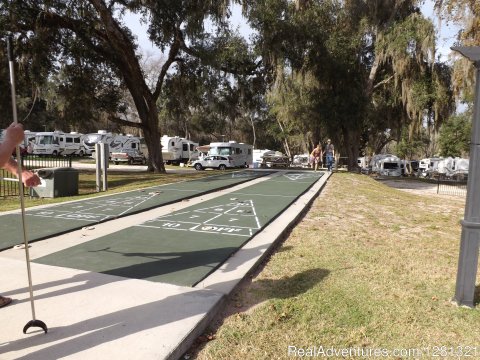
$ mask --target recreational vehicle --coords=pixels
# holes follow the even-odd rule
[[[254,149],[252,153],[252,167],[254,168],[260,168],[263,161],[263,156],[266,154],[274,153],[274,151],[266,149]]]
[[[117,135],[113,140],[110,145],[110,156],[113,162],[117,165],[121,162],[126,162],[131,165],[131,164],[138,163],[145,165],[147,160],[145,155],[142,150],[141,139],[137,137],[130,135],[125,136],[121,135]]]
[[[78,155],[83,156],[83,151],[82,143],[83,135],[75,132],[69,133],[64,133],[60,131],[56,131],[52,132],[37,132],[32,143],[31,141],[32,153],[36,155],[51,155],[55,156],[60,155]]]
[[[437,172],[438,168],[438,164],[443,158],[434,157],[432,158],[428,158],[422,159],[420,160],[418,169],[420,178],[421,177],[430,177],[432,173]]]
[[[262,163],[261,161],[260,167],[265,167],[269,168],[278,167],[286,167],[290,166],[290,161],[289,157],[278,151],[270,151],[268,152],[263,154],[262,159]]]
[[[122,152],[129,151],[133,149],[140,150],[140,142],[141,144],[140,138],[129,134],[125,135],[115,135],[109,145],[109,149],[110,153],[117,152]]]
[[[402,162],[397,156],[390,154],[384,154],[382,155],[373,155],[370,164],[372,171],[382,176],[402,176]]]
[[[96,133],[90,133],[85,135],[82,142],[84,154],[87,155],[92,155],[95,150],[95,145],[98,143],[105,143],[109,145],[109,147],[114,137],[113,134],[104,130],[100,130]]]
[[[468,175],[469,159],[448,157],[438,162],[437,169],[438,174],[444,176],[448,178],[455,178],[460,179],[464,178]]]
[[[418,176],[419,166],[419,161],[417,160],[402,160],[402,175],[407,176]]]
[[[310,156],[307,152],[306,154],[294,155],[294,157],[291,165],[295,167],[299,167],[308,168],[311,166],[310,160]]]
[[[233,160],[235,167],[247,167],[252,164],[253,160],[253,147],[254,146],[242,143],[238,143],[234,141],[227,142],[216,142],[210,143],[209,155],[219,155],[230,156]]]
[[[190,160],[198,159],[198,151],[195,149],[200,145],[197,143],[177,136],[171,137],[165,135],[161,137],[162,156],[164,162],[168,164],[175,164],[186,163]]]
[[[368,168],[369,164],[369,158],[368,156],[364,156],[362,157],[358,157],[357,160],[357,164],[360,169]]]
[[[32,150],[30,144],[34,141],[36,133],[25,129],[24,134],[24,139],[23,143],[19,144],[20,148],[21,154],[24,154],[31,153]],[[5,129],[0,129],[0,143],[3,142],[5,134],[4,135]],[[13,150],[12,156],[13,155],[15,155],[16,150]],[[29,151],[30,148],[30,153]]]

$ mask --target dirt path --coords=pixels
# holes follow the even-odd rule
[[[466,198],[466,190],[457,190],[452,193],[446,192],[442,187],[440,193],[437,192],[438,188],[438,185],[434,183],[429,183],[421,181],[417,181],[409,179],[388,179],[386,180],[379,180],[384,184],[390,187],[394,188],[411,193],[422,195],[433,195],[443,197],[452,197],[460,199],[462,198]]]

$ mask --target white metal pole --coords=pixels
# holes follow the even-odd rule
[[[17,171],[17,175],[19,183],[20,200],[22,224],[23,235],[26,259],[27,271],[29,286],[30,299],[32,316],[32,320],[26,324],[23,330],[25,334],[28,328],[33,326],[40,327],[47,333],[47,326],[41,321],[36,319],[34,301],[30,261],[29,248],[25,217],[24,187],[22,180],[22,170],[20,148],[18,144],[16,147],[16,155],[18,167]],[[15,124],[18,124],[16,100],[15,78],[14,73],[13,40],[10,36],[7,39],[10,77],[12,104],[13,120]]]

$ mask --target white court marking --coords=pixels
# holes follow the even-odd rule
[[[80,204],[75,204],[69,210],[60,204],[59,209],[52,208],[41,210],[32,210],[27,212],[26,215],[36,217],[73,220],[83,222],[100,222],[120,216],[132,211],[136,207],[137,207],[156,196],[167,190],[163,187],[162,191],[156,191],[147,193],[142,191],[141,195],[134,195],[122,198],[85,200]],[[174,191],[196,193],[203,192],[199,190],[171,188],[167,191]],[[232,173],[232,178],[242,178],[251,177],[251,174],[245,173]]]
[[[64,219],[75,220],[87,222],[95,221],[99,222],[120,216],[130,211],[136,207],[158,195],[159,194],[155,194],[132,196],[126,198],[116,199],[110,199],[106,201],[102,199],[92,200],[86,200],[80,205],[73,206],[70,211],[62,207],[58,209],[52,208],[40,210],[35,210],[29,211],[26,215],[30,216],[47,218]],[[110,214],[105,214],[105,212],[110,212]]]
[[[287,174],[282,175],[290,180],[295,181],[306,179],[319,178],[316,174],[304,173],[285,173]]]
[[[250,199],[227,203],[223,205],[217,205],[210,207],[192,210],[183,211],[165,215],[136,226],[160,229],[222,234],[223,235],[234,235],[248,237],[252,236],[257,230],[262,228],[255,209],[254,201]],[[244,225],[237,225],[238,222]]]

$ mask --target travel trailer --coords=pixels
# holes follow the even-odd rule
[[[254,149],[252,153],[252,167],[254,168],[260,168],[263,161],[263,156],[266,154],[274,153],[274,151],[266,149]]]
[[[130,135],[122,136],[124,135],[116,135],[111,143],[109,148],[111,160],[117,165],[121,162],[125,162],[129,164],[139,163],[145,165],[147,161],[146,154],[142,150],[142,142],[140,138]]]
[[[464,178],[468,175],[469,159],[448,157],[438,162],[437,167],[437,173],[444,176],[448,178],[460,178],[458,179]]]
[[[294,155],[293,160],[291,165],[295,167],[299,167],[308,168],[311,166],[310,160],[310,156],[307,152],[306,154]]]
[[[258,149],[253,149],[252,164],[253,168],[266,167],[286,167],[290,166],[290,160],[287,156],[282,153],[278,151],[271,150],[265,149],[264,150]]]
[[[117,152],[123,152],[128,151],[134,149],[139,150],[141,146],[141,142],[140,138],[130,134],[124,135],[119,135],[115,135],[111,141],[109,145],[109,149],[110,153]]]
[[[357,164],[360,169],[368,167],[368,161],[367,157],[358,157],[357,160]]]
[[[188,161],[197,159],[199,154],[196,148],[200,145],[197,143],[178,136],[172,137],[165,135],[161,139],[162,154],[163,160],[166,164],[174,164],[187,163]]]
[[[419,165],[419,161],[415,160],[403,160],[402,162],[404,166],[402,170],[403,170],[402,175],[409,176],[418,176]]]
[[[235,141],[230,141],[228,142],[214,142],[210,143],[210,149],[208,155],[221,155],[230,156],[233,160],[235,167],[246,167],[250,166],[253,162],[253,147],[254,146],[242,143],[238,143]]]
[[[261,160],[260,167],[269,167],[267,168],[276,167],[286,167],[290,166],[290,160],[287,156],[282,153],[278,151],[267,151],[261,156]]]
[[[403,164],[401,160],[397,156],[390,154],[384,154],[380,155],[373,155],[370,164],[372,172],[374,172],[382,176],[402,176],[402,170]]]
[[[83,156],[84,152],[82,145],[83,135],[75,132],[68,133],[64,133],[60,131],[56,131],[52,132],[40,132],[36,133],[33,141],[30,141],[31,149],[31,153],[35,155],[49,155],[56,156],[61,155],[65,156],[70,155],[76,155]]]

